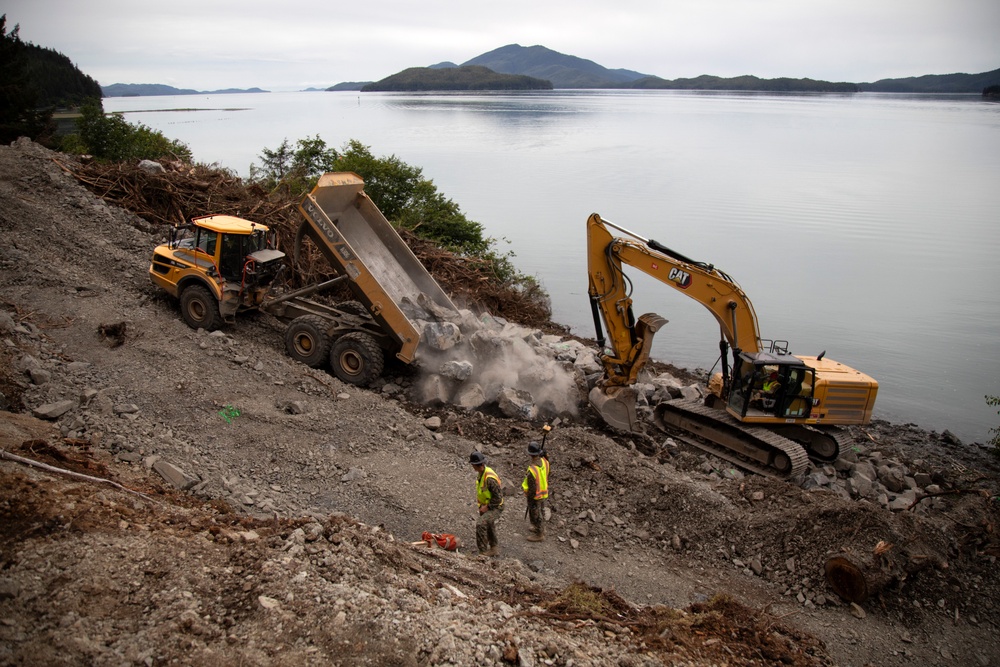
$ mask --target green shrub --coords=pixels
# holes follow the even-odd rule
[[[483,260],[479,265],[488,278],[528,294],[545,296],[535,279],[520,273],[513,265],[513,252],[502,252],[498,247],[499,240],[485,236],[482,224],[465,217],[458,204],[439,191],[433,181],[424,177],[421,168],[407,164],[396,156],[377,157],[360,141],[350,139],[340,152],[328,148],[320,136],[298,141],[295,150],[286,138],[276,149],[263,149],[260,156],[261,166],[251,165],[250,178],[270,191],[283,190],[294,195],[304,194],[314,186],[319,176],[328,171],[350,171],[358,174],[365,181],[365,192],[392,223],[457,254]]]
[[[988,444],[993,447],[993,453],[998,456],[1000,456],[1000,427],[994,427],[990,429],[992,437]],[[994,407],[1000,406],[1000,397],[991,395],[986,395],[985,397],[987,405]],[[998,415],[1000,415],[1000,410],[998,410]]]
[[[286,138],[276,149],[263,148],[260,155],[261,167],[254,164],[250,166],[250,180],[258,183],[269,191],[283,189],[293,196],[301,195],[311,190],[321,174],[335,170],[335,163],[338,158],[336,150],[328,147],[318,135],[312,138],[297,140],[295,150]]]
[[[120,162],[146,159],[155,160],[170,158],[190,162],[192,156],[188,146],[178,141],[169,139],[162,133],[140,123],[135,125],[128,123],[120,113],[106,115],[99,101],[92,101],[82,105],[77,123],[77,133],[65,136],[59,148],[63,151],[78,154],[89,154],[103,162]]]

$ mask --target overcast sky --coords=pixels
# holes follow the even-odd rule
[[[408,67],[451,61],[458,64],[506,44],[539,45],[611,68],[625,68],[670,79],[708,74],[726,77],[751,74],[766,78],[787,77],[856,82],[930,74],[977,73],[1000,68],[1000,0],[513,0],[486,3],[473,0],[370,0],[363,2],[268,0],[4,0],[0,5],[9,30],[19,23],[21,39],[61,52],[102,85],[117,83],[159,83],[200,90],[259,87],[272,91],[331,86],[337,82],[378,80]]]

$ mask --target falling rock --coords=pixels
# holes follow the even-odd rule
[[[71,410],[76,406],[76,401],[69,399],[42,405],[32,410],[33,416],[39,419],[53,420],[57,419]]]
[[[440,368],[440,374],[460,382],[464,381],[470,377],[473,371],[473,364],[467,361],[458,361],[452,360],[442,364]]]
[[[443,351],[450,349],[462,341],[462,335],[459,328],[456,324],[449,322],[426,322],[421,333],[421,342],[433,349]]]
[[[432,431],[437,431],[442,426],[442,421],[440,417],[436,416],[428,417],[424,422],[424,426],[428,429]]]
[[[534,404],[532,395],[525,391],[509,387],[505,387],[498,392],[497,403],[499,408],[504,415],[511,418],[518,418],[526,420],[532,420],[537,418],[538,414],[538,407]]]
[[[452,388],[452,384],[441,375],[433,374],[425,377],[418,383],[414,386],[412,391],[414,400],[425,405],[440,405],[448,403]]]
[[[456,406],[467,410],[471,410],[479,407],[485,403],[487,399],[483,390],[479,384],[474,383],[463,387],[454,395],[453,402]]]

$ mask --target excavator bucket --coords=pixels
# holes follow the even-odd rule
[[[637,394],[634,388],[630,386],[622,386],[608,387],[594,386],[589,395],[590,403],[606,423],[613,428],[627,432],[640,432],[639,420],[636,411]]]

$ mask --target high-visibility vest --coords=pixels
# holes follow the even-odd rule
[[[775,392],[779,384],[778,380],[768,380],[763,383],[763,388],[764,392],[769,393]]]
[[[489,505],[492,495],[487,485],[487,480],[491,478],[496,480],[498,486],[502,485],[500,478],[494,470],[489,467],[485,467],[484,472],[477,478],[476,488],[477,500],[480,505]],[[504,500],[501,497],[501,506]]]
[[[544,456],[541,460],[541,465],[532,465],[528,467],[528,473],[535,478],[535,491],[534,500],[548,499],[549,494],[547,480],[549,469],[549,462]],[[526,475],[522,483],[522,489],[526,494],[529,488],[528,481],[528,476]]]

